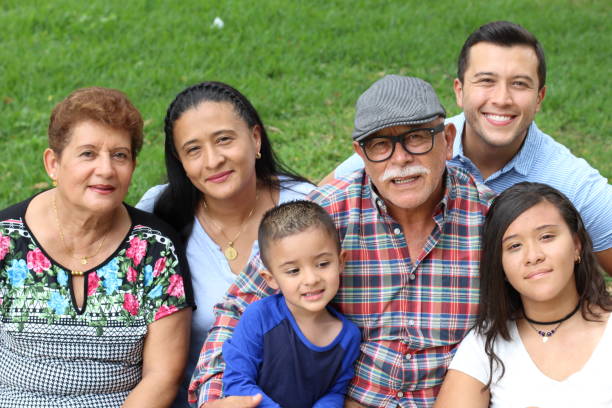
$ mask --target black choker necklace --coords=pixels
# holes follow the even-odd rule
[[[526,320],[530,323],[540,325],[550,325],[559,324],[567,320],[571,317],[578,311],[580,306],[580,301],[573,310],[568,314],[562,318],[558,320],[548,322],[544,322],[538,321],[531,319],[524,313],[523,313]]]

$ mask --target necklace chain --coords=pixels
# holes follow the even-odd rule
[[[561,325],[564,322],[570,318],[578,311],[580,306],[580,302],[578,302],[577,306],[568,314],[562,318],[554,321],[548,322],[542,322],[531,319],[523,312],[523,314],[530,327],[538,333],[542,338],[542,342],[546,343],[551,336],[555,334],[557,330]],[[534,326],[534,324],[543,325],[552,325],[557,324],[554,328],[550,330],[540,330]]]
[[[246,229],[247,225],[247,221],[251,218],[256,208],[258,199],[258,193],[256,190],[255,199],[255,203],[253,207],[250,211],[248,215],[241,221],[241,227],[237,234],[235,235],[233,239],[229,239],[222,228],[217,224],[210,214],[207,214],[207,218],[202,217],[221,234],[228,241],[227,246],[223,251],[225,257],[230,261],[236,259],[238,255],[238,251],[234,247],[235,242]],[[202,204],[204,209],[203,214],[208,211],[208,207],[204,198]]]
[[[104,235],[100,241],[96,250],[92,255],[85,255],[80,257],[73,255],[75,254],[71,251],[66,243],[64,235],[59,219],[58,212],[56,204],[56,198],[55,193],[52,198],[52,204],[54,212],[55,218],[59,233],[62,243],[67,253],[73,258],[79,261],[83,265],[87,265],[89,261],[87,260],[97,256],[101,249],[103,245],[108,234],[108,230]],[[70,273],[74,276],[80,276],[84,274],[84,271],[80,270],[71,270]]]

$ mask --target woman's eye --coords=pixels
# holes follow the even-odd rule
[[[192,146],[194,147],[189,147],[186,151],[187,154],[190,155],[194,154],[199,151],[199,147],[197,146]]]
[[[80,153],[80,155],[81,157],[90,158],[94,156],[94,155],[93,151],[84,151]]]
[[[232,141],[232,138],[229,136],[221,136],[216,139],[216,144],[218,144],[223,145],[228,143]]]
[[[114,154],[114,157],[119,160],[124,161],[122,160],[127,160],[129,156],[126,153],[122,152],[118,152]]]
[[[546,233],[548,234],[543,234],[541,238],[544,240],[550,240],[554,238],[555,236],[555,235],[551,233]]]

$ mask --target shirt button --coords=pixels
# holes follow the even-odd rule
[[[402,398],[404,395],[404,393],[400,391],[400,392],[397,393],[397,397],[400,398]]]
[[[396,227],[393,232],[395,233],[393,234],[399,235],[401,232],[400,228],[398,228]]]
[[[408,354],[405,355],[405,359],[407,360],[411,360],[412,356],[412,355],[408,353]]]
[[[411,326],[415,325],[415,321],[413,320],[409,320],[408,323],[409,326]]]
[[[413,272],[411,275],[410,273],[409,279],[411,280],[415,280],[416,276]]]

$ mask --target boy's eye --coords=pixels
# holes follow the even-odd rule
[[[289,275],[294,275],[298,273],[299,271],[299,269],[297,268],[291,268],[293,269],[288,269],[285,273]]]
[[[328,267],[326,266],[330,265],[330,263],[329,261],[322,261],[317,264],[318,267],[321,268]]]

